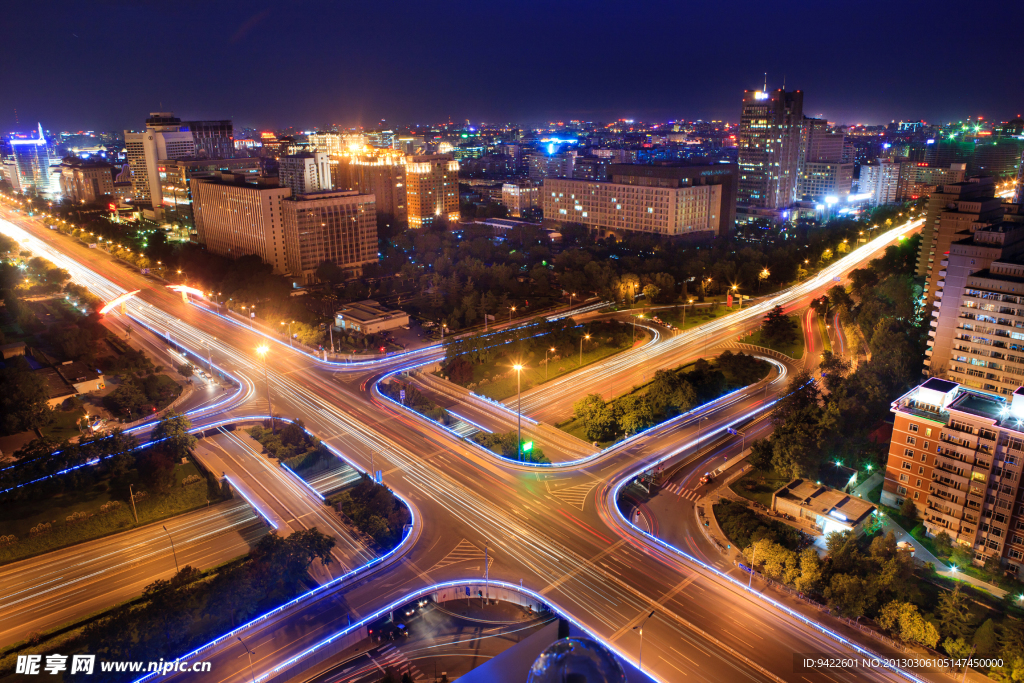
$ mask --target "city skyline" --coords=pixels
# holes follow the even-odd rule
[[[913,79],[900,78],[898,66],[957,36],[958,26],[939,11],[887,17],[882,6],[852,14],[839,8],[815,8],[814,21],[792,19],[802,14],[758,10],[753,4],[737,8],[738,21],[714,31],[723,20],[711,8],[660,9],[655,13],[607,6],[584,13],[527,4],[512,11],[461,4],[426,9],[398,3],[386,14],[356,7],[245,5],[202,8],[204,31],[179,32],[194,21],[195,5],[144,7],[117,4],[85,8],[66,3],[50,17],[51,44],[32,67],[4,73],[5,107],[0,112],[0,130],[30,129],[37,120],[48,120],[47,129],[131,130],[150,111],[173,110],[198,119],[231,118],[236,127],[274,128],[379,125],[474,121],[514,121],[527,126],[562,120],[610,121],[625,117],[648,121],[735,119],[741,100],[737,92],[762,87],[767,72],[768,88],[801,89],[806,95],[806,114],[837,122],[877,124],[902,119],[942,122],[975,117],[1008,121],[1024,109],[1014,96],[1022,82],[1012,57],[1012,21],[994,20],[986,26],[988,53],[982,70],[967,57],[941,69],[918,69]],[[111,25],[139,26],[155,44],[173,45],[187,36],[189,50],[178,50],[155,79],[152,61],[116,58],[122,52],[106,38]],[[827,48],[815,26],[834,26],[849,47],[849,64],[813,56]],[[31,22],[36,15],[30,4],[11,7],[7,16],[14,25]],[[28,50],[35,32],[13,32],[7,37],[15,54]],[[62,73],[62,88],[50,88],[45,74]],[[936,97],[957,83],[956,98]],[[269,87],[292,80],[302,87]],[[990,14],[1010,18],[998,6]]]

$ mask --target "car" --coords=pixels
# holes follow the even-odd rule
[[[700,479],[700,483],[703,485],[713,481],[714,477],[714,473],[710,472],[706,472]]]

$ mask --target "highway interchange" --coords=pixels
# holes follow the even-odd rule
[[[336,582],[328,589],[246,629],[245,640],[258,653],[253,662],[258,678],[364,615],[442,581],[480,581],[478,574],[466,575],[464,561],[449,561],[459,547],[489,548],[490,578],[530,588],[635,662],[638,652],[637,619],[655,609],[658,615],[644,629],[644,669],[658,680],[797,680],[820,681],[891,680],[892,671],[794,672],[793,653],[849,653],[837,640],[753,595],[722,575],[656,543],[626,523],[617,510],[616,492],[639,472],[663,459],[692,452],[698,428],[706,439],[765,408],[766,393],[760,384],[580,463],[543,469],[504,462],[386,401],[374,387],[383,373],[439,358],[431,348],[372,364],[331,365],[275,341],[266,361],[274,414],[302,418],[308,428],[360,470],[383,469],[385,483],[411,504],[415,522],[402,546],[391,556],[362,572],[350,573],[367,555],[356,539],[322,515],[310,523],[320,504],[315,493],[227,435],[203,440],[202,452],[271,523],[290,530],[311,524],[340,539],[335,561],[327,569]],[[239,388],[216,407],[207,406],[191,417],[199,428],[267,414],[264,369],[253,350],[269,338],[180,298],[144,277],[30,219],[4,209],[0,229],[60,266],[106,301],[135,288],[143,291],[126,305],[134,323],[200,354],[236,378]],[[733,314],[618,355],[583,370],[573,384],[574,397],[619,372],[623,387],[635,382],[637,368],[674,367],[750,330],[776,302],[797,311],[842,275],[872,257],[896,238],[919,227],[919,220],[889,232],[792,289]],[[209,675],[190,674],[190,680],[241,681],[250,676],[245,651],[233,638],[201,654],[214,665]],[[538,391],[532,412],[565,402],[568,391]],[[710,549],[693,548],[696,559],[710,559]],[[865,646],[878,650],[878,643],[855,633]],[[39,562],[61,562],[46,555]]]

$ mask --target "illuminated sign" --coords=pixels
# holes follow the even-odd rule
[[[534,447],[534,442],[532,441],[522,443],[522,452],[524,453],[531,452]]]
[[[767,92],[763,91],[758,91],[754,93],[754,96],[756,100],[763,100],[768,98],[769,96]]]

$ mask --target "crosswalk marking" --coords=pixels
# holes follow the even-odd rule
[[[400,675],[406,673],[410,675],[414,681],[427,680],[427,676],[421,671],[397,648],[390,643],[378,649],[382,656],[379,658],[379,664],[385,669],[395,669]]]
[[[661,488],[663,490],[691,501],[697,501],[703,497],[695,491],[684,487],[680,484],[667,484]]]
[[[451,428],[457,435],[463,438],[467,438],[480,431],[474,426],[460,420],[459,419]]]
[[[591,483],[586,483],[560,489],[551,492],[553,496],[559,500],[580,510],[583,511],[586,498],[597,485],[598,481]]]
[[[431,568],[427,570],[427,574],[441,569],[455,563],[471,560],[484,560],[484,551],[466,539],[462,539],[455,547],[455,548]]]

